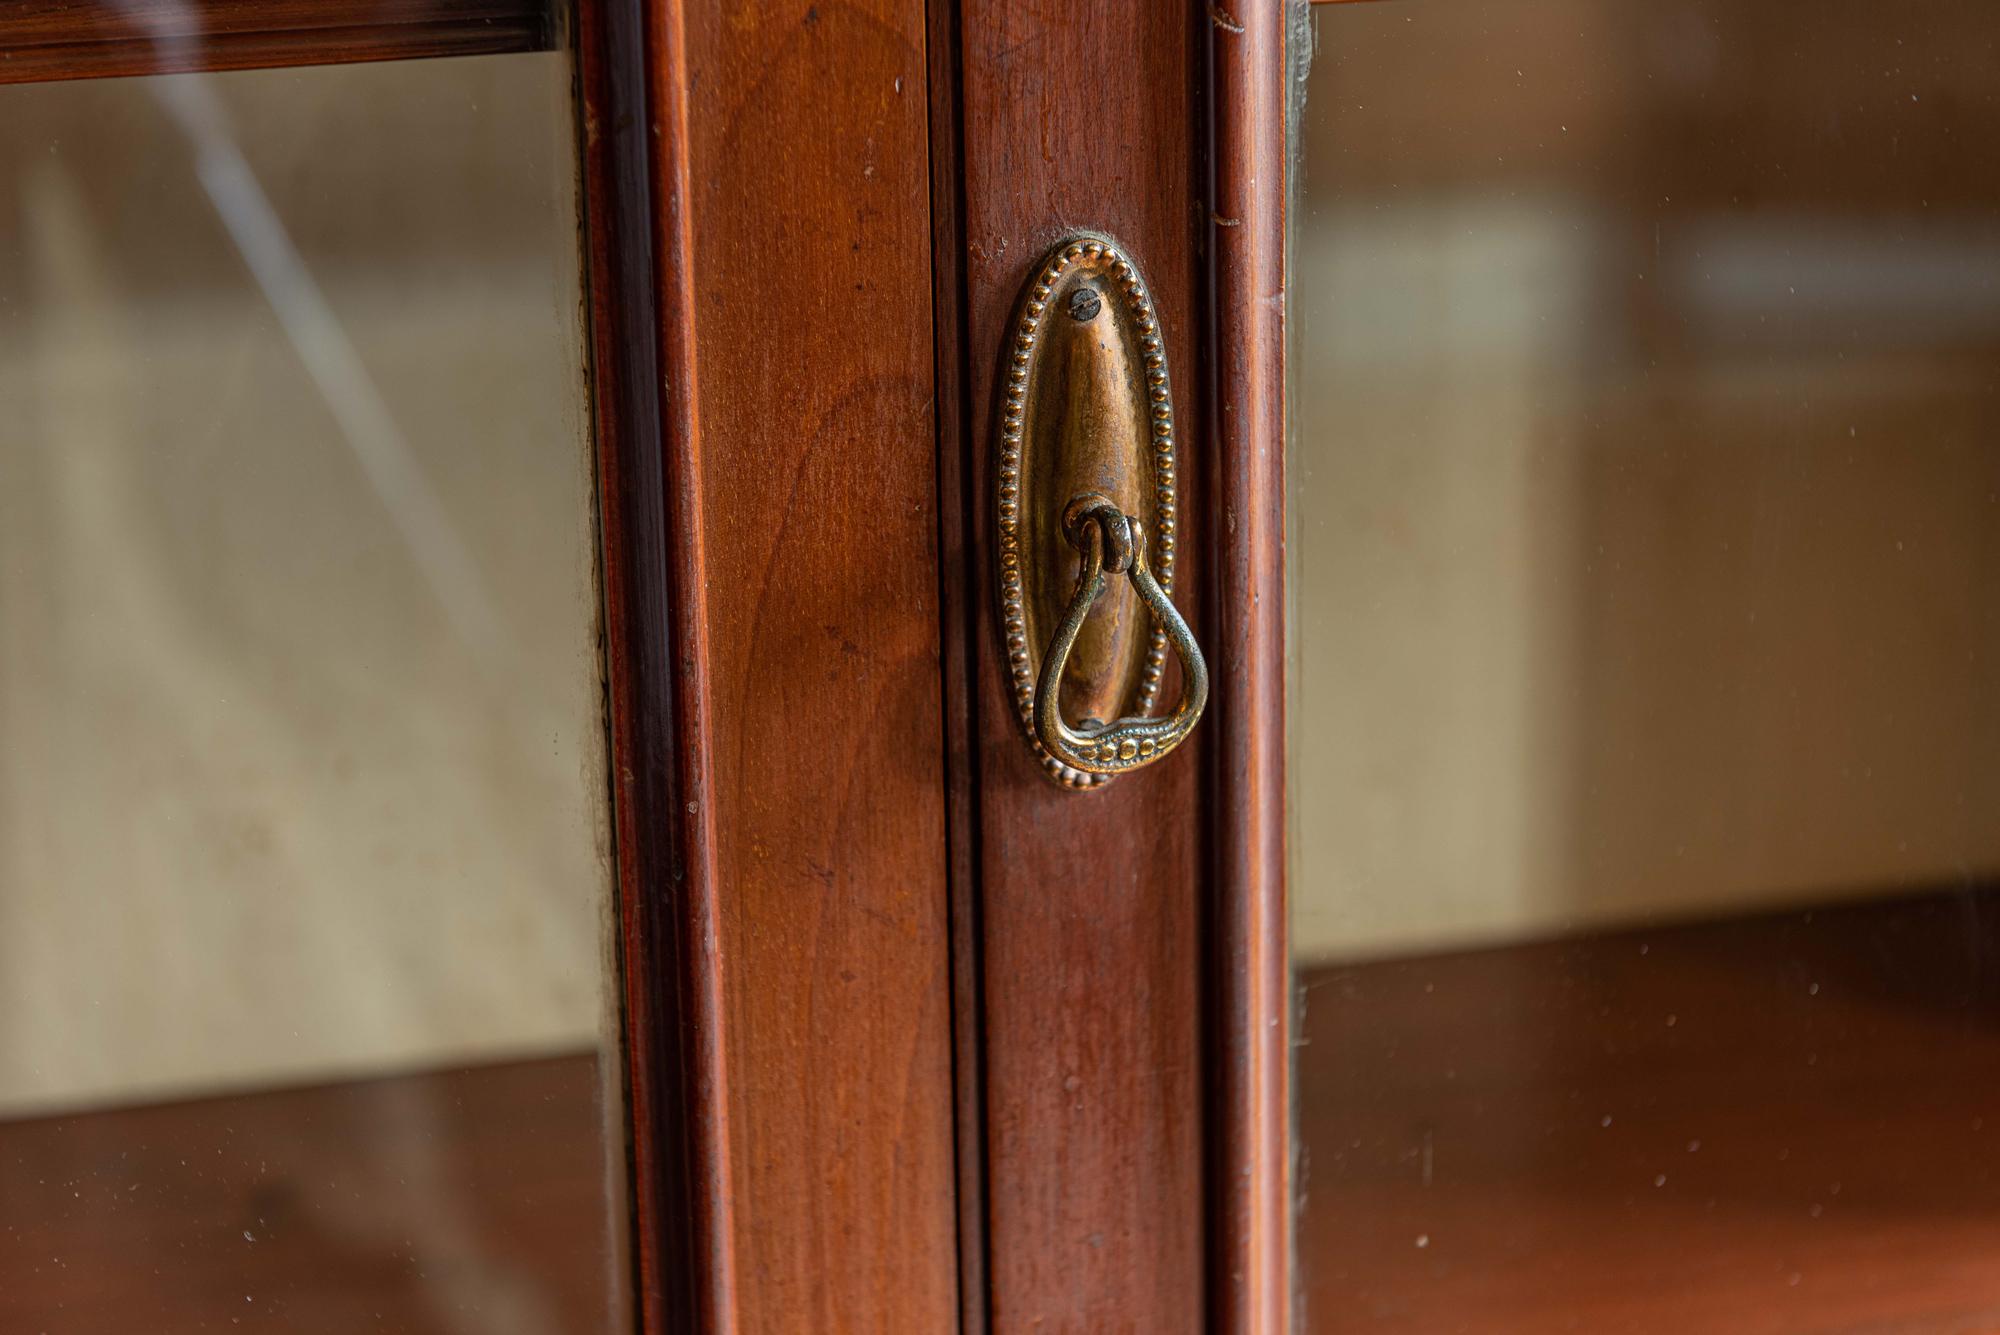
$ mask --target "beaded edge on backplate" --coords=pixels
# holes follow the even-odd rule
[[[1114,776],[1081,772],[1050,753],[1034,731],[1034,701],[1039,663],[1032,658],[1027,641],[1019,510],[1024,422],[1029,374],[1054,287],[1073,266],[1088,266],[1108,275],[1122,291],[1139,334],[1148,394],[1155,517],[1154,571],[1164,593],[1172,594],[1176,556],[1175,436],[1168,369],[1158,317],[1138,268],[1109,237],[1082,233],[1057,244],[1036,268],[1017,308],[1001,406],[997,501],[1003,631],[1016,710],[1044,774],[1063,787],[1080,791],[1101,787]],[[1149,714],[1156,700],[1167,654],[1166,631],[1153,627],[1138,692],[1137,714]]]

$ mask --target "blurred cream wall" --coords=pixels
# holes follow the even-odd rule
[[[1568,792],[1563,777],[1575,673],[1569,654],[1573,615],[1560,593],[1573,539],[1576,454],[1538,432],[1542,406],[1577,389],[1548,373],[1573,356],[1580,280],[1565,264],[1567,239],[1535,210],[1473,200],[1378,220],[1363,210],[1311,214],[1298,237],[1294,302],[1302,333],[1293,538],[1298,559],[1295,948],[1310,957],[1410,948],[1538,928],[1563,906]]]
[[[213,76],[227,124],[406,446],[407,474],[354,448],[366,405],[337,413],[203,191],[194,146],[146,79],[0,88],[0,753],[0,1114],[594,1046],[601,1020],[607,852],[589,451],[583,409],[567,65],[541,55]]]

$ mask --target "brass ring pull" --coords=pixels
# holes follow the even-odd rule
[[[1207,675],[1201,654],[1171,600],[1182,528],[1178,437],[1167,360],[1167,322],[1131,251],[1100,233],[1080,232],[1056,243],[1028,273],[1003,348],[993,455],[993,529],[1000,635],[1011,702],[1038,769],[1067,792],[1091,792],[1177,748],[1206,705]],[[1154,717],[1170,640],[1183,665],[1184,697],[1170,718]],[[1071,548],[1083,555],[1080,576],[1071,587]],[[1127,575],[1131,591],[1106,584],[1106,574]],[[1084,721],[1072,728],[1060,714],[1064,703]]]
[[[1205,707],[1208,691],[1208,668],[1189,628],[1148,567],[1144,525],[1102,496],[1090,495],[1074,499],[1063,513],[1063,533],[1082,555],[1082,566],[1073,596],[1048,645],[1041,666],[1034,707],[1035,730],[1044,747],[1060,761],[1088,774],[1111,775],[1148,765],[1170,753],[1189,735]],[[1073,730],[1061,716],[1060,691],[1064,672],[1076,637],[1105,586],[1106,572],[1126,574],[1177,653],[1183,668],[1183,697],[1172,715],[1165,718],[1127,716],[1109,724],[1089,719]]]

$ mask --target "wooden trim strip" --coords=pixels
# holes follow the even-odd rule
[[[1212,624],[1215,869],[1212,1040],[1216,1077],[1211,1237],[1211,1328],[1220,1335],[1280,1335],[1289,1329],[1289,1190],[1285,756],[1285,355],[1288,17],[1285,0],[1232,0],[1211,6],[1213,214],[1210,221],[1217,519],[1213,529],[1217,614]]]
[[[556,45],[554,0],[127,0],[120,4],[49,0],[16,0],[0,12],[0,84],[283,66],[295,66],[547,50]]]
[[[707,560],[698,385],[688,55],[683,6],[644,0],[643,11],[657,20],[658,30],[645,34],[650,115],[637,118],[631,132],[650,143],[655,190],[653,276],[660,300],[660,361],[647,388],[660,396],[669,521],[677,541],[668,543],[676,708],[681,724],[676,761],[680,782],[671,818],[678,824],[684,853],[673,871],[685,957],[682,980],[691,1071],[687,1090],[692,1165],[691,1222],[696,1260],[693,1321],[667,1325],[659,1332],[726,1332],[735,1330],[735,1191],[729,1130],[731,1093],[726,1055],[719,861],[716,854]]]
[[[732,1330],[730,1186],[708,719],[705,568],[698,472],[692,289],[687,269],[687,114],[678,11],[633,0],[581,0],[577,30],[593,402],[598,448],[619,897],[618,920],[631,1154],[632,1263],[642,1329],[650,1335]],[[669,31],[649,33],[649,14]]]
[[[989,1325],[984,1026],[980,897],[981,822],[979,788],[978,617],[989,605],[970,535],[976,490],[965,473],[972,449],[966,397],[971,383],[963,221],[965,180],[959,0],[928,0],[933,306],[936,376],[941,643],[940,660],[944,707],[947,864],[950,913],[960,1318],[959,1335],[986,1335]]]

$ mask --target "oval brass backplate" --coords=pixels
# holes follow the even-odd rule
[[[1035,735],[1036,677],[1051,634],[1074,593],[1081,559],[1062,529],[1065,507],[1078,496],[1101,495],[1144,523],[1152,544],[1152,567],[1160,585],[1170,594],[1176,565],[1175,435],[1165,349],[1152,298],[1130,253],[1103,235],[1081,234],[1059,243],[1032,272],[1015,313],[1003,369],[996,497],[1002,611],[1011,688],[1025,733],[1048,777],[1070,789],[1089,789],[1108,781],[1110,776],[1082,772],[1051,755]],[[1126,580],[1110,585],[1076,639],[1062,686],[1063,715],[1088,722],[1149,713],[1158,694],[1168,645]]]

